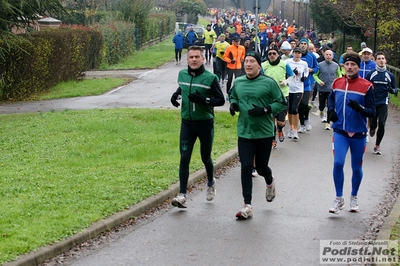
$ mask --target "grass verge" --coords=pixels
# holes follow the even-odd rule
[[[44,100],[66,98],[87,96],[100,95],[114,88],[125,85],[133,80],[133,78],[99,78],[97,79],[87,79],[76,81],[72,81],[62,82],[55,86],[51,88],[49,92],[37,95],[32,96],[29,100]]]
[[[0,203],[0,264],[15,259],[19,255],[58,241],[81,231],[94,222],[126,208],[166,189],[173,183],[178,182],[180,114],[177,110],[129,109],[109,109],[101,110],[70,111],[28,114],[0,115],[0,151],[1,172]],[[214,159],[236,146],[236,117],[232,117],[226,112],[217,112],[215,128],[216,133],[213,152]],[[194,151],[190,170],[192,172],[203,167],[197,145]]]
[[[170,62],[174,59],[175,54],[174,49],[174,44],[172,41],[173,36],[170,37],[159,43],[155,45],[142,50],[136,52],[126,58],[120,63],[114,65],[108,66],[102,66],[101,69],[141,69],[156,68]],[[182,52],[186,52],[185,48]]]

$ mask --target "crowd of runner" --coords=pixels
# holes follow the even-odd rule
[[[336,197],[333,205],[329,212],[337,213],[344,208],[343,190],[344,174],[343,169],[346,155],[349,149],[352,157],[352,188],[350,200],[350,212],[359,212],[357,194],[362,178],[362,160],[369,137],[376,136],[373,154],[382,155],[380,146],[384,135],[388,112],[389,94],[397,95],[398,91],[393,74],[386,69],[386,58],[383,52],[374,53],[363,41],[360,45],[360,50],[356,52],[351,45],[347,46],[345,52],[338,57],[337,53],[338,43],[333,32],[328,35],[316,34],[312,28],[304,29],[293,20],[290,24],[286,19],[281,19],[262,14],[258,19],[252,14],[244,12],[224,12],[216,11],[214,20],[208,24],[204,34],[205,54],[205,64],[210,66],[213,61],[213,72],[218,78],[221,91],[226,93],[226,99],[232,104],[230,109],[232,116],[240,110],[240,96],[233,90],[244,89],[243,84],[255,84],[261,88],[261,84],[246,81],[242,76],[246,75],[247,79],[258,79],[258,64],[260,73],[275,81],[286,104],[286,108],[276,108],[277,112],[271,112],[268,106],[246,106],[250,116],[239,116],[239,121],[253,117],[272,115],[275,127],[271,143],[271,149],[277,148],[277,139],[282,142],[287,138],[298,141],[299,133],[303,134],[312,130],[309,114],[312,108],[317,108],[327,131],[333,129],[333,138],[334,164],[333,177],[336,190]],[[246,141],[239,142],[241,149],[246,151],[246,174],[250,164],[253,163],[253,176],[258,176],[257,169],[262,169],[267,184],[266,201],[272,201],[275,196],[275,187],[271,171],[258,165],[260,161],[247,146],[256,143],[244,133]],[[244,191],[245,205],[237,217],[251,217],[251,183]],[[215,195],[215,181],[209,176],[209,194]],[[288,132],[283,132],[287,119],[289,123]],[[235,85],[235,81],[238,77],[239,85]],[[268,141],[261,146],[269,146]],[[248,180],[246,176],[242,176],[242,180]],[[180,206],[178,200],[174,206]]]

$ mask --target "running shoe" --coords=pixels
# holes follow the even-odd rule
[[[307,131],[311,131],[312,127],[311,122],[309,120],[305,120],[305,127]]]
[[[304,125],[300,125],[297,131],[299,133],[305,133],[306,131],[306,126]]]
[[[272,202],[274,199],[276,195],[275,184],[275,180],[273,176],[272,179],[272,183],[269,185],[267,185],[266,192],[266,199],[268,202]]]
[[[313,108],[317,108],[317,103],[316,105],[315,101],[311,101],[311,104]]]
[[[294,133],[293,129],[290,128],[288,131],[288,138],[292,139],[293,137],[293,133]]]
[[[345,207],[344,199],[342,198],[335,198],[333,205],[329,210],[329,214],[330,213],[338,214],[340,211],[341,210]]]
[[[245,219],[249,218],[253,216],[252,211],[252,206],[249,204],[245,204],[243,208],[238,212],[237,211],[236,217],[239,219]]]
[[[278,135],[280,143],[281,142],[283,142],[285,138],[284,133],[283,131],[278,131]]]
[[[327,117],[324,115],[321,120],[322,123],[326,123],[327,121]]]
[[[314,106],[310,103],[308,103],[308,108],[310,111],[313,107]]]
[[[299,138],[298,133],[297,132],[293,132],[293,140],[298,140]]]
[[[358,203],[357,196],[355,196],[351,195],[350,200],[350,207],[349,211],[352,212],[359,212],[359,208]]]
[[[380,148],[380,146],[375,146],[373,150],[373,153],[376,155],[382,155]]]
[[[176,196],[178,197],[173,198],[171,202],[171,205],[175,207],[182,208],[187,208],[186,203],[186,195],[181,193]]]
[[[254,168],[252,172],[252,176],[255,177],[257,177],[259,175],[256,169]]]
[[[207,201],[211,201],[215,198],[216,192],[216,181],[214,177],[213,181],[213,185],[212,186],[208,186],[207,191],[206,199]]]
[[[369,133],[370,137],[374,137],[374,136],[376,132],[375,128],[374,130],[372,130],[370,129]]]
[[[320,111],[319,115],[321,119],[324,117],[324,111]]]
[[[325,126],[325,130],[330,130],[331,129],[330,124],[331,123],[326,123]]]
[[[276,149],[277,147],[277,141],[275,140],[272,141],[272,145],[271,149]]]

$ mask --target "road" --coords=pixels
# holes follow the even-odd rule
[[[301,135],[298,142],[287,139],[272,152],[270,166],[276,179],[277,197],[272,203],[265,202],[265,182],[259,177],[254,178],[253,197],[254,218],[243,221],[236,220],[235,215],[242,205],[239,163],[220,175],[217,184],[217,195],[213,202],[206,202],[204,186],[190,194],[187,209],[178,209],[170,207],[158,215],[115,233],[109,240],[93,249],[82,250],[59,265],[87,266],[130,265],[319,265],[320,240],[338,240],[374,239],[390,209],[389,205],[394,203],[395,188],[398,184],[400,145],[398,135],[400,131],[399,112],[391,108],[384,139],[381,146],[383,155],[378,157],[372,153],[374,138],[368,143],[364,161],[364,177],[359,193],[360,213],[351,213],[346,210],[349,204],[351,168],[348,155],[345,170],[345,192],[346,209],[335,215],[328,213],[335,195],[332,177],[332,156],[331,145],[332,131],[325,130],[315,109],[311,115],[313,130]],[[173,108],[169,101],[170,95],[176,88],[176,79],[178,70],[184,67],[170,63],[156,70],[133,71],[128,74],[137,76],[137,80],[127,85],[100,96],[26,103],[0,105],[1,113],[33,112],[70,109],[107,108]],[[225,104],[220,110],[227,110],[229,104]]]

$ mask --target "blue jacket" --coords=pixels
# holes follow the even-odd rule
[[[319,70],[319,66],[316,57],[313,53],[307,51],[304,53],[302,53],[301,61],[302,60],[306,62],[307,62],[308,68],[312,68],[313,70],[312,74],[309,74],[305,81],[304,82],[304,91],[312,91],[312,87],[314,83],[314,81],[313,74],[317,73]]]
[[[376,113],[375,101],[372,83],[358,76],[357,78],[349,79],[345,76],[335,80],[332,85],[333,89],[328,98],[328,110],[335,110],[338,117],[337,121],[332,123],[332,127],[335,132],[342,132],[364,133],[368,131],[367,126],[367,117],[375,117]],[[363,112],[358,112],[348,105],[350,100],[354,100],[356,101],[365,108]]]
[[[172,42],[175,43],[175,49],[182,49],[184,45],[185,39],[185,38],[181,32],[179,32],[173,37]]]
[[[261,32],[260,34],[259,32],[260,45],[268,45],[269,40],[268,37],[268,33],[266,32]]]
[[[187,42],[189,45],[193,45],[197,39],[198,37],[197,33],[194,31],[190,31],[186,34]]]
[[[398,91],[394,75],[390,72],[386,70],[382,71],[376,70],[372,70],[374,71],[371,71],[367,74],[366,79],[372,83],[374,87],[375,104],[378,105],[384,105],[384,104],[388,105],[389,99],[389,93],[396,94]]]
[[[360,77],[365,79],[369,71],[377,69],[376,68],[376,63],[372,60],[366,61],[368,62],[361,61],[360,65],[359,74]]]

